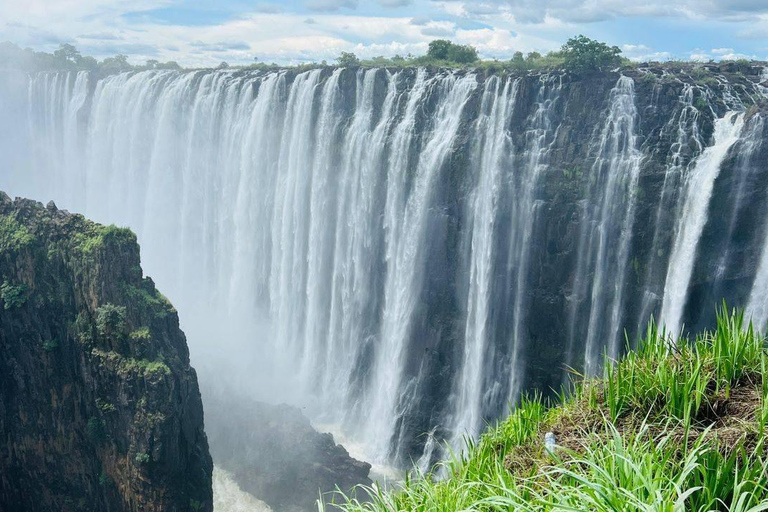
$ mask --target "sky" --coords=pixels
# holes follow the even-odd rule
[[[483,58],[509,59],[515,51],[544,53],[559,48],[570,36],[581,34],[619,46],[628,58],[638,61],[678,59],[711,60],[745,58],[768,60],[768,0],[282,0],[0,0],[0,40],[50,52],[63,43],[72,43],[83,53],[100,59],[120,53],[127,54],[135,65],[150,59],[172,60],[189,67],[252,63],[256,57],[260,62],[290,64],[324,60],[331,62],[344,50],[364,57],[424,54],[430,40],[441,38],[475,46]]]

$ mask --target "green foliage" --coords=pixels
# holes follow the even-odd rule
[[[362,502],[340,494],[342,511],[410,511],[415,512],[463,510],[540,512],[559,511],[642,512],[655,511],[708,511],[753,512],[768,510],[768,460],[764,447],[764,428],[768,418],[768,355],[765,338],[756,334],[740,312],[729,312],[722,306],[715,329],[689,340],[672,340],[651,323],[641,346],[614,365],[607,361],[604,379],[581,380],[560,406],[549,408],[539,396],[523,400],[509,418],[491,429],[477,442],[468,441],[466,454],[453,457],[439,467],[447,477],[435,480],[432,474],[411,476],[399,490],[385,491],[378,487],[364,488],[370,498]],[[737,388],[749,402],[740,402],[731,414],[729,406],[714,413],[716,403],[726,401]],[[552,455],[543,448],[544,432],[556,431],[558,446]]]
[[[81,311],[78,315],[72,327],[76,338],[80,343],[86,346],[91,346],[93,343],[93,327],[91,323],[90,317],[85,311]]]
[[[59,348],[59,343],[57,340],[53,339],[51,340],[46,340],[43,344],[43,349],[47,352],[52,352]]]
[[[131,245],[136,243],[137,241],[136,235],[128,228],[115,226],[116,225],[101,226],[100,235],[104,243],[112,243],[120,246],[125,245]]]
[[[149,329],[146,327],[142,327],[137,330],[132,332],[129,337],[132,341],[141,342],[146,342],[151,341],[152,338]]]
[[[0,217],[0,251],[12,250],[17,251],[26,247],[34,242],[34,237],[29,231],[27,227],[19,223],[11,215],[4,215]]]
[[[24,284],[16,285],[12,285],[10,282],[6,281],[0,286],[0,297],[4,304],[4,309],[7,310],[20,307],[27,301],[27,288]]]
[[[116,340],[123,339],[125,332],[126,325],[125,321],[126,313],[126,308],[122,306],[117,306],[108,303],[96,309],[96,325],[99,335],[107,339]]]
[[[476,49],[469,45],[461,45],[455,44],[448,40],[440,39],[429,43],[427,57],[436,61],[446,61],[461,64],[470,64],[478,61],[478,54]]]
[[[138,464],[143,465],[148,464],[150,461],[150,455],[144,452],[138,452],[135,456],[135,460]]]
[[[166,318],[169,313],[175,312],[175,309],[167,298],[154,287],[148,279],[145,279],[141,286],[126,285],[124,289],[125,292],[133,303],[151,313],[158,319]]]
[[[190,509],[195,512],[201,511],[203,507],[203,503],[199,501],[192,499],[190,499]]]
[[[90,56],[82,56],[74,46],[66,43],[62,44],[53,53],[37,52],[29,48],[23,49],[9,42],[0,43],[0,67],[4,67],[35,71],[59,70],[66,71],[89,71],[104,74],[143,69],[165,69],[178,70],[182,68],[174,61],[163,63],[151,59],[143,66],[134,66],[129,63],[127,55],[118,55],[106,58],[100,62]]]
[[[140,358],[127,357],[113,350],[105,351],[98,349],[93,349],[91,354],[99,358],[107,367],[121,375],[129,375],[137,377],[171,375],[170,367],[163,361],[162,357],[152,360]]]
[[[113,225],[103,226],[96,224],[90,224],[87,229],[77,233],[72,237],[74,242],[74,247],[80,251],[85,255],[89,256],[93,255],[95,251],[101,248],[106,244],[113,244],[119,247],[128,244],[136,244],[136,235],[128,228],[123,228]]]
[[[91,417],[87,423],[87,433],[89,438],[95,443],[100,443],[107,439],[106,432],[104,422],[99,418],[95,417]]]
[[[593,70],[604,70],[622,65],[621,50],[616,46],[609,46],[605,43],[590,39],[583,35],[579,35],[568,40],[563,46],[561,50],[565,68],[571,71],[578,72]]]
[[[82,58],[80,53],[73,45],[66,43],[60,45],[58,49],[53,52],[54,58],[63,63],[72,64],[77,64]]]
[[[694,107],[698,110],[702,111],[708,109],[709,109],[709,104],[706,99],[702,96],[700,96],[695,100],[694,105]]]
[[[338,66],[343,67],[356,67],[360,65],[360,61],[357,56],[353,53],[349,52],[342,52],[336,60]]]
[[[131,343],[131,349],[138,357],[145,357],[150,353],[152,338],[150,331],[147,327],[143,327],[129,334],[129,339]]]
[[[645,410],[683,421],[683,426],[689,426],[709,395],[723,392],[728,395],[732,386],[745,376],[759,373],[766,340],[756,335],[751,325],[744,326],[743,313],[733,312],[729,315],[724,305],[718,312],[716,330],[698,335],[692,342],[682,337],[675,341],[664,332],[660,332],[653,322],[649,326],[646,336],[636,351],[629,352],[625,359],[615,365],[606,364],[605,371],[606,402],[612,419],[616,420],[630,410]]]
[[[116,411],[115,405],[110,402],[100,399],[96,399],[96,405],[99,410],[104,414],[108,414]]]

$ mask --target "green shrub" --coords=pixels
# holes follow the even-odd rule
[[[46,340],[43,344],[43,349],[47,352],[52,352],[56,350],[59,346],[59,344],[57,340],[53,339],[54,340]]]
[[[349,52],[341,52],[340,56],[337,59],[337,65],[341,67],[356,67],[360,65],[360,61],[357,56],[353,53]]]
[[[130,333],[129,338],[131,345],[131,349],[134,354],[139,357],[145,357],[149,355],[152,341],[151,333],[147,327],[143,327]]]
[[[124,337],[125,327],[126,308],[122,306],[117,306],[108,303],[100,307],[96,311],[96,324],[99,335],[108,339],[120,340]]]
[[[28,288],[24,285],[13,285],[6,281],[0,287],[0,297],[3,301],[5,310],[21,307],[26,302],[27,298],[26,292]]]
[[[138,452],[135,457],[135,461],[139,464],[142,465],[146,464],[150,462],[150,455],[144,452]]]
[[[470,64],[478,61],[478,54],[476,49],[469,45],[461,45],[455,44],[448,40],[442,39],[429,42],[429,48],[426,56],[437,61],[446,61],[461,64]]]
[[[117,411],[115,405],[110,402],[100,399],[96,399],[96,405],[101,412],[107,414]]]
[[[103,242],[117,244],[115,245],[134,244],[137,242],[136,236],[129,228],[121,227],[114,225],[109,225],[101,228],[100,236],[101,236]]]
[[[152,313],[156,318],[163,319],[170,313],[175,312],[175,309],[168,299],[157,290],[148,278],[145,278],[140,287],[130,285],[126,285],[124,290],[131,302],[147,310],[147,312]]]
[[[29,245],[34,241],[34,237],[29,231],[27,227],[19,223],[10,215],[0,216],[0,250],[19,250]]]
[[[583,35],[579,35],[568,40],[563,46],[561,51],[566,69],[577,72],[592,70],[603,70],[618,66],[622,64],[621,51],[617,46],[609,46],[605,43],[590,39]]]

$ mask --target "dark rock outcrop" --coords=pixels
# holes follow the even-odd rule
[[[203,426],[203,410],[195,371],[190,365],[185,336],[179,328],[177,312],[142,273],[136,236],[127,229],[104,227],[58,209],[52,202],[45,208],[39,203],[21,199],[13,201],[0,191],[0,437],[0,511],[212,511],[212,463]]]
[[[230,394],[206,398],[206,411],[217,420],[210,424],[207,430],[216,464],[230,473],[241,488],[267,503],[273,509],[280,512],[294,512],[315,510],[315,502],[322,492],[325,502],[332,502],[337,487],[346,493],[359,484],[370,485],[369,473],[371,465],[352,458],[345,448],[335,442],[331,434],[317,432],[298,408],[286,405],[271,405]]]

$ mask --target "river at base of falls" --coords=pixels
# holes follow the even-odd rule
[[[252,495],[242,490],[233,478],[231,474],[217,467],[214,467],[213,476],[213,485],[214,507],[214,512],[270,512],[273,510],[269,506]]]

